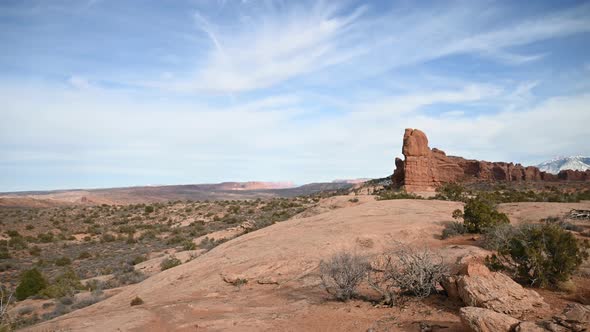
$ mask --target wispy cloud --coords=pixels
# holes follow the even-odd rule
[[[194,81],[181,83],[181,88],[187,88],[199,91],[224,92],[238,92],[266,88],[299,75],[347,60],[360,50],[342,44],[349,42],[346,33],[354,29],[355,21],[365,12],[365,7],[358,7],[351,14],[339,14],[340,6],[317,2],[311,9],[301,6],[268,10],[245,20],[238,26],[212,26],[201,13],[194,14],[198,26],[208,37],[214,46],[206,56],[207,60],[203,67],[198,69]]]
[[[488,12],[478,4],[470,3],[452,4],[443,8],[421,8],[404,12],[395,8],[376,13],[370,6],[359,6],[351,10],[340,3],[317,2],[309,9],[293,1],[269,6],[241,6],[234,15],[242,17],[229,23],[212,23],[206,17],[206,13],[198,12],[194,15],[196,26],[212,42],[191,78],[177,81],[172,85],[168,81],[165,86],[183,90],[212,93],[237,93],[269,88],[290,80],[305,77],[321,76],[326,68],[336,67],[335,71],[345,72],[355,77],[360,78],[396,68],[459,54],[474,54],[509,64],[515,65],[537,61],[546,56],[546,52],[524,53],[513,48],[540,41],[590,31],[590,6],[583,6],[554,13],[510,22],[504,25],[491,24],[504,14],[502,10]],[[359,74],[355,68],[364,68]],[[338,80],[340,75],[334,75],[333,79]]]

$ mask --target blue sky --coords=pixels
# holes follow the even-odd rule
[[[9,1],[0,1],[0,191],[127,186],[153,184],[179,184],[253,180],[307,182],[344,178],[379,177],[392,174],[395,156],[400,156],[402,135],[405,127],[420,128],[428,134],[431,147],[438,147],[450,154],[480,159],[535,164],[558,155],[590,154],[590,3],[583,1],[374,1],[226,1],[203,0],[181,1],[125,1],[103,0],[77,1]]]

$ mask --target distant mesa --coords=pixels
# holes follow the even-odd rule
[[[269,182],[251,181],[248,182],[225,182],[215,185],[217,190],[254,190],[277,189],[281,189],[292,188],[296,186],[291,182]]]
[[[404,134],[402,151],[405,160],[396,157],[395,164],[396,168],[392,177],[393,187],[402,188],[409,192],[427,192],[434,191],[440,184],[455,182],[461,183],[474,182],[500,182],[537,181],[590,181],[590,170],[562,170],[555,174],[543,171],[536,167],[504,162],[494,162],[470,160],[454,156],[447,156],[444,151],[435,148],[431,149],[428,145],[428,139],[424,132],[417,129],[406,129]]]

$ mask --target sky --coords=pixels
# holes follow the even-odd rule
[[[347,1],[167,0],[157,1],[121,0],[5,0],[0,2],[0,191],[114,187],[142,185],[210,183],[226,181],[290,181],[299,184],[337,179],[385,177],[393,172],[395,157],[400,156],[404,128],[419,128],[428,135],[431,146],[466,158],[536,164],[559,155],[590,155],[590,1]]]

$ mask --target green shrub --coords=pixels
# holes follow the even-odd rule
[[[36,295],[47,286],[47,282],[41,272],[35,268],[22,273],[20,277],[19,284],[16,289],[15,294],[18,301],[23,300],[31,296]]]
[[[135,256],[129,263],[132,265],[136,265],[141,263],[147,260],[147,257],[144,255],[137,255],[139,256]]]
[[[145,214],[150,214],[154,212],[154,207],[152,206],[145,206],[144,210]]]
[[[185,237],[182,235],[173,235],[175,236],[168,237],[166,240],[166,244],[170,245],[174,245],[182,243],[185,241]]]
[[[73,296],[77,290],[83,289],[83,285],[81,283],[79,278],[75,272],[72,268],[68,268],[61,274],[56,278],[52,284],[40,292],[41,295],[47,296],[53,298],[60,298],[66,296]]]
[[[54,241],[54,234],[50,232],[48,233],[41,233],[37,235],[38,240],[43,243],[49,243]]]
[[[539,225],[524,225],[515,231],[507,246],[499,251],[497,256],[492,256],[489,261],[499,263],[514,273],[519,281],[536,287],[554,287],[559,283],[568,280],[589,255],[587,251],[590,247],[587,240],[583,242],[577,240],[573,234],[561,228],[557,225],[548,223]]]
[[[183,246],[183,250],[195,250],[196,248],[196,244],[191,240],[185,240],[182,245]]]
[[[435,199],[450,201],[465,201],[467,193],[465,188],[461,185],[457,183],[446,183],[436,188],[436,194],[434,198]]]
[[[384,200],[405,199],[421,199],[423,198],[419,196],[412,193],[408,193],[404,191],[400,191],[398,192],[390,190],[383,190],[385,191],[381,191],[378,195],[377,200]]]
[[[502,223],[508,223],[510,222],[507,215],[498,211],[497,210],[495,204],[478,196],[468,200],[466,204],[465,204],[463,216],[465,226],[470,233],[481,233],[486,229]]]
[[[16,250],[26,249],[28,246],[27,241],[21,236],[14,236],[16,237],[11,237],[8,242],[8,245],[12,248]]]
[[[0,259],[10,259],[12,257],[9,252],[6,248],[2,248],[4,249],[0,249]]]
[[[11,258],[8,247],[8,241],[6,240],[0,240],[0,259],[7,259]]]
[[[182,264],[180,260],[174,256],[172,256],[163,260],[160,265],[161,271],[163,271],[172,268],[181,264]]]
[[[71,260],[67,257],[61,257],[57,259],[54,262],[56,266],[64,266],[69,265],[71,264]]]

